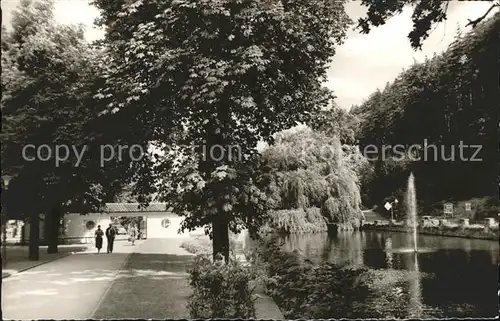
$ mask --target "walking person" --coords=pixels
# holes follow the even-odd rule
[[[107,245],[107,253],[112,253],[113,251],[113,247],[116,234],[116,231],[110,222],[108,229],[107,227],[106,231]]]
[[[95,243],[98,253],[99,254],[102,247],[103,241],[103,237],[104,233],[101,229],[101,227],[102,226],[98,225],[97,229],[95,232]]]
[[[134,244],[135,246],[135,240],[137,236],[137,230],[135,226],[136,225],[132,225],[130,229],[130,238],[133,246]]]

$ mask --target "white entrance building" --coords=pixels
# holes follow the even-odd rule
[[[180,238],[189,237],[190,234],[203,234],[204,229],[200,228],[192,232],[179,233],[179,229],[183,218],[167,210],[165,203],[152,203],[146,208],[139,209],[139,203],[107,203],[102,213],[94,213],[84,214],[74,213],[65,215],[63,225],[64,227],[63,238],[70,240],[79,240],[86,243],[93,238],[98,225],[104,230],[108,227],[110,223],[117,222],[118,217],[137,217],[141,216],[144,223],[141,224],[140,229],[144,238]],[[119,228],[119,234],[125,233],[125,229]],[[127,229],[127,226],[122,227]]]

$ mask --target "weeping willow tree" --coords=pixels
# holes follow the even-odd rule
[[[276,143],[263,152],[263,159],[272,170],[272,177],[269,185],[268,198],[269,205],[272,209],[266,231],[270,230],[289,233],[300,233],[325,231],[328,223],[334,223],[340,229],[351,229],[356,228],[361,217],[361,204],[358,175],[356,169],[362,160],[361,155],[349,148],[343,148],[338,139],[306,128],[296,131],[287,131],[280,134],[276,139]]]

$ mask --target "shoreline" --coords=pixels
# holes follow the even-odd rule
[[[500,235],[499,231],[495,231],[490,229],[480,230],[470,230],[463,228],[459,228],[452,230],[445,230],[438,227],[430,228],[422,228],[420,227],[416,229],[418,234],[435,236],[454,237],[473,239],[480,239],[500,242]],[[408,227],[394,226],[378,226],[370,224],[364,224],[360,229],[360,231],[371,231],[369,230],[378,231],[398,232],[402,233],[412,233],[414,230]]]

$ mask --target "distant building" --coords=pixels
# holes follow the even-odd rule
[[[126,238],[126,230],[128,226],[121,226],[119,223],[119,217],[142,217],[142,222],[140,228],[144,238],[158,238],[189,237],[190,234],[204,234],[204,229],[200,228],[192,232],[178,233],[183,217],[177,215],[167,210],[165,203],[151,203],[148,207],[139,209],[139,203],[107,203],[102,213],[91,213],[87,214],[71,213],[65,215],[62,224],[62,229],[60,236],[64,243],[88,243],[93,239],[95,231],[99,224],[104,231],[112,222],[117,228],[118,232]],[[29,224],[25,225],[25,241],[29,241]],[[40,224],[40,237],[43,238],[43,224]]]

